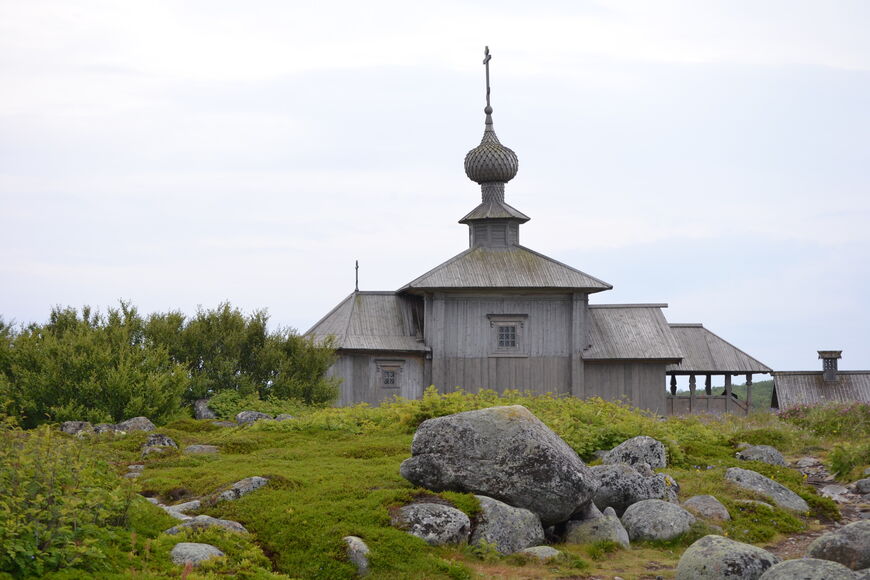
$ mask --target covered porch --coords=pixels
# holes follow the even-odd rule
[[[669,324],[683,354],[681,363],[668,365],[666,369],[669,393],[666,397],[666,408],[668,415],[677,415],[697,413],[733,413],[748,414],[751,410],[751,398],[753,375],[771,373],[772,369],[705,328],[700,324]],[[731,389],[734,376],[744,376],[746,383],[746,400],[740,400]],[[681,375],[688,377],[689,396],[677,396],[678,379]],[[713,377],[723,377],[724,393],[713,395]]]

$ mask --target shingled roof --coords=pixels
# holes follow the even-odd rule
[[[698,324],[669,324],[683,355],[682,363],[670,365],[666,368],[668,372],[701,374],[742,373],[768,373],[772,372],[771,368],[736,347],[697,323]]]
[[[353,292],[305,334],[320,340],[333,335],[336,339],[338,348],[352,350],[417,352],[427,350],[425,344],[417,339],[414,321],[412,299],[398,295],[393,292]]]
[[[836,380],[832,381],[825,381],[821,371],[802,371],[798,372],[773,372],[774,380],[773,406],[783,410],[802,405],[812,405],[837,402],[842,403],[861,402],[870,403],[870,371],[837,371]]]
[[[624,304],[620,305],[589,305],[590,327],[589,340],[592,346],[583,352],[583,360],[613,360],[617,359],[640,360],[659,360],[669,362],[676,362],[680,360],[682,353],[661,310],[668,304]]]
[[[505,248],[492,248],[478,247],[468,249],[422,275],[401,288],[398,292],[420,290],[445,289],[492,289],[496,288],[581,290],[592,293],[612,289],[611,285],[562,263],[522,246],[515,245]]]

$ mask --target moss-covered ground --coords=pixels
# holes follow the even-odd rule
[[[596,449],[608,449],[630,437],[645,433],[666,443],[672,465],[663,470],[679,481],[681,500],[696,494],[713,494],[726,504],[735,519],[722,525],[722,533],[737,540],[761,544],[840,516],[834,503],[817,495],[796,470],[734,459],[739,442],[772,444],[791,457],[806,455],[827,458],[830,451],[856,433],[827,435],[804,425],[800,427],[769,414],[721,418],[705,416],[661,419],[606,401],[490,393],[438,395],[430,391],[421,401],[400,401],[377,408],[314,409],[294,408],[295,420],[229,428],[214,427],[209,421],[179,420],[159,428],[182,448],[193,443],[219,446],[219,455],[188,455],[178,452],[140,459],[139,450],[147,434],[102,435],[82,440],[82,444],[108,457],[120,476],[130,463],[146,463],[142,476],[129,482],[134,491],[169,504],[212,495],[244,477],[267,476],[270,484],[236,501],[212,504],[201,513],[238,521],[251,532],[248,536],[213,530],[169,536],[159,533],[177,522],[139,496],[131,504],[123,531],[104,544],[105,559],[98,573],[71,569],[43,576],[50,578],[329,578],[352,578],[356,569],[346,559],[342,537],[355,534],[370,546],[371,578],[580,578],[592,575],[618,575],[624,578],[672,577],[672,568],[687,545],[713,529],[701,524],[686,537],[670,543],[635,545],[627,551],[608,546],[555,546],[566,554],[562,559],[544,564],[517,555],[502,557],[489,550],[469,547],[435,548],[389,525],[390,510],[424,493],[399,476],[399,464],[408,457],[414,429],[426,418],[500,404],[523,404],[559,434],[588,462]],[[749,467],[777,480],[806,498],[813,510],[808,514],[792,514],[778,508],[751,507],[734,502],[740,499],[761,499],[724,482],[724,471],[731,466]],[[228,554],[199,568],[185,571],[169,562],[169,551],[179,540],[212,543]],[[473,517],[477,504],[471,495],[448,493],[440,495]]]

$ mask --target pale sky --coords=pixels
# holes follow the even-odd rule
[[[517,151],[521,169],[506,191],[507,202],[533,218],[521,231],[522,244],[613,284],[614,290],[593,296],[593,303],[666,302],[669,322],[698,322],[777,370],[821,369],[816,349],[843,349],[843,369],[870,369],[870,1],[766,1],[381,2],[0,0],[0,317],[18,322],[45,321],[52,305],[110,307],[127,298],[144,313],[177,309],[190,313],[226,300],[246,311],[267,308],[273,324],[305,330],[354,289],[354,260],[359,259],[361,290],[394,290],[467,247],[467,228],[455,222],[479,203],[479,187],[464,176],[462,161],[482,137],[484,96],[483,45],[490,45],[495,126],[502,142]]]

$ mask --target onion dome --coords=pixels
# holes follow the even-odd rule
[[[472,180],[480,184],[489,183],[506,183],[516,176],[518,169],[518,158],[515,152],[509,148],[502,145],[495,133],[491,116],[492,108],[488,104],[485,109],[486,117],[485,130],[480,145],[468,152],[464,161],[466,175]]]

